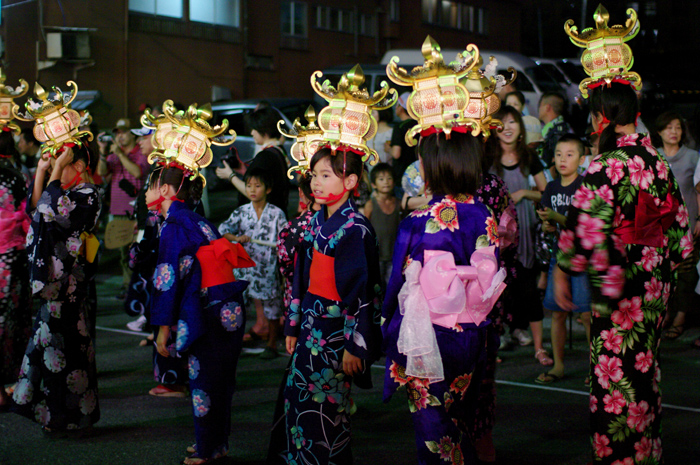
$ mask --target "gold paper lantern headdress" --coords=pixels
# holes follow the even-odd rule
[[[489,137],[492,130],[499,130],[503,128],[503,123],[499,120],[491,118],[500,108],[501,104],[498,92],[502,87],[513,82],[518,74],[512,67],[508,69],[511,74],[511,78],[507,80],[501,75],[495,75],[497,60],[492,55],[485,70],[481,69],[483,62],[483,57],[479,56],[478,64],[472,68],[466,78],[460,82],[468,89],[469,100],[464,116],[477,122],[485,139]]]
[[[406,142],[410,147],[417,144],[416,134],[427,135],[436,132],[444,132],[448,138],[451,131],[457,129],[461,131],[471,130],[474,136],[482,130],[477,120],[465,116],[469,101],[469,91],[459,81],[467,76],[479,60],[479,51],[475,45],[470,44],[461,56],[461,62],[452,62],[445,65],[439,45],[431,36],[427,36],[421,48],[425,61],[423,66],[413,68],[410,72],[398,66],[399,58],[394,56],[387,66],[387,75],[396,84],[414,87],[407,101],[407,111],[412,118],[419,122],[406,133]]]
[[[594,14],[596,28],[587,28],[579,33],[572,19],[566,21],[564,28],[571,41],[576,45],[586,49],[582,54],[581,61],[585,71],[590,77],[581,81],[579,87],[584,98],[587,98],[589,89],[605,84],[609,86],[613,82],[618,82],[630,85],[637,90],[641,89],[642,83],[639,74],[629,71],[633,64],[634,60],[631,48],[625,43],[635,37],[639,30],[639,24],[635,10],[627,9],[628,18],[624,26],[620,25],[608,26],[609,12],[600,4]]]
[[[313,107],[309,105],[304,115],[308,123],[306,126],[302,126],[299,118],[296,118],[291,129],[287,130],[284,126],[284,120],[279,121],[277,127],[281,134],[291,139],[295,139],[295,143],[291,147],[290,153],[293,159],[297,162],[297,166],[291,167],[288,171],[288,178],[293,179],[292,172],[296,171],[303,175],[308,171],[311,158],[315,154],[319,147],[323,142],[323,130],[316,123],[316,114]]]
[[[153,123],[148,115],[140,121],[148,128],[152,122],[155,127],[156,151],[149,156],[149,163],[155,163],[168,167],[178,167],[190,175],[190,180],[200,175],[205,185],[206,181],[199,171],[211,163],[213,159],[211,145],[227,146],[232,144],[237,136],[234,130],[229,130],[228,134],[233,137],[223,136],[228,128],[228,120],[223,120],[221,125],[211,127],[208,121],[213,117],[211,105],[207,104],[198,108],[196,103],[190,105],[186,111],[178,111],[171,100],[166,100],[163,105],[163,114],[171,126],[168,127],[166,121],[159,118],[153,118]],[[160,130],[162,135],[161,143],[158,136]]]
[[[14,98],[23,96],[28,90],[28,85],[26,81],[22,79],[19,80],[19,86],[15,88],[10,87],[5,85],[6,76],[3,70],[0,67],[0,129],[7,131],[11,131],[18,135],[21,131],[21,128],[13,123],[13,116],[12,109],[14,105]]]
[[[35,97],[39,100],[29,99],[25,104],[26,114],[19,114],[19,105],[14,104],[12,108],[13,116],[23,121],[30,121],[35,122],[33,133],[37,140],[42,143],[41,154],[47,153],[53,157],[57,157],[62,146],[69,143],[80,145],[84,142],[80,139],[84,137],[90,142],[93,137],[92,132],[79,130],[82,123],[80,113],[70,108],[70,103],[77,97],[78,88],[76,82],[68,81],[66,86],[73,87],[71,95],[64,95],[58,87],[52,87],[55,95],[51,97],[38,82],[35,83],[34,90]]]
[[[318,147],[329,146],[334,152],[339,149],[348,149],[362,155],[362,161],[368,161],[372,165],[376,164],[378,157],[377,153],[365,144],[376,135],[378,125],[372,114],[372,110],[380,110],[388,108],[395,104],[398,98],[397,92],[389,87],[384,80],[381,84],[381,89],[370,95],[366,88],[359,87],[364,83],[365,78],[361,66],[358,64],[342,76],[336,88],[332,86],[328,79],[321,85],[316,80],[323,75],[321,71],[314,72],[311,77],[311,84],[315,92],[328,101],[329,105],[320,111],[318,119],[318,124],[323,132],[323,139]]]

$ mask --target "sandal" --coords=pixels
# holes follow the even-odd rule
[[[554,361],[549,357],[547,351],[543,348],[536,351],[534,356],[542,365],[547,366],[553,365]]]
[[[174,389],[166,385],[160,385],[156,387],[149,390],[149,394],[153,396],[160,397],[176,397],[183,398],[187,396],[184,390],[180,390]]]
[[[252,328],[250,330],[243,335],[243,341],[244,343],[248,343],[262,341],[267,341],[268,337],[268,334],[260,334],[256,333]]]
[[[668,340],[674,340],[681,336],[683,334],[684,330],[684,329],[683,325],[673,325],[663,333],[663,339]]]
[[[549,384],[551,384],[558,381],[562,379],[563,376],[559,376],[554,374],[550,372],[544,372],[541,374],[535,379],[535,383],[544,385]]]

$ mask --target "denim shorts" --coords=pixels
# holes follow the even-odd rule
[[[575,276],[570,276],[571,290],[572,299],[575,306],[573,313],[579,313],[590,312],[591,292],[587,273],[580,273]],[[553,267],[556,265],[555,252],[549,266],[547,286],[543,304],[544,308],[553,311],[564,311],[556,303],[554,297],[553,281],[552,277]]]

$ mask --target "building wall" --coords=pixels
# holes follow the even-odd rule
[[[493,1],[481,0],[456,0],[462,4],[488,10],[488,34],[476,34],[426,23],[422,11],[422,2],[436,0],[396,0],[399,10],[399,21],[391,21],[389,16],[390,0],[311,0],[307,1],[307,34],[305,38],[291,38],[281,33],[280,0],[241,0],[241,27],[224,29],[180,19],[171,19],[128,12],[128,0],[91,1],[85,0],[63,0],[59,2],[39,0],[3,9],[3,33],[6,46],[3,65],[10,85],[21,77],[32,83],[37,79],[46,87],[54,85],[65,88],[65,81],[75,79],[81,90],[100,90],[103,100],[90,107],[95,121],[102,127],[111,127],[118,118],[127,116],[138,118],[141,103],[158,106],[167,98],[184,105],[210,102],[214,85],[229,89],[232,98],[313,97],[309,79],[313,71],[332,66],[377,63],[386,50],[392,48],[419,48],[427,35],[431,35],[445,48],[464,47],[471,42],[483,48],[519,51],[520,47],[520,12],[522,0]],[[54,66],[38,71],[35,49],[39,43],[39,60],[46,60],[46,47],[39,24],[50,26],[94,28],[89,34],[93,63],[58,63]],[[350,10],[377,19],[375,37],[316,27],[316,6]],[[10,6],[13,0],[7,0],[2,6]],[[185,12],[189,3],[197,0],[185,0]]]

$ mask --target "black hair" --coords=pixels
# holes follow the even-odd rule
[[[33,131],[33,128],[23,128],[21,131],[21,135],[24,139],[26,143],[33,143],[37,148],[40,144],[38,140],[36,138]]]
[[[378,110],[378,122],[382,122],[383,121],[389,124],[391,124],[393,120],[394,115],[395,111],[391,108],[386,108],[388,109]]]
[[[520,130],[520,136],[516,144],[515,150],[519,159],[519,167],[523,175],[528,176],[530,165],[536,156],[526,143],[526,131],[522,116],[514,107],[506,105],[500,109],[495,118],[500,120],[504,120],[506,116],[511,116],[519,126]],[[494,167],[497,175],[503,177],[503,167],[501,163],[501,159],[503,152],[498,136],[494,134],[487,141],[485,153],[485,159],[489,165]]]
[[[525,108],[526,100],[523,93],[519,91],[516,90],[508,93],[505,95],[504,102],[507,102],[509,96],[515,96],[519,101]]]
[[[0,155],[10,156],[14,163],[19,163],[19,153],[16,148],[12,132],[2,130],[4,131],[0,131]]]
[[[279,138],[280,134],[277,128],[277,123],[281,118],[279,113],[274,109],[270,107],[265,107],[245,115],[245,122],[250,131],[255,130],[262,135],[274,139]]]
[[[323,147],[315,153],[310,162],[310,170],[312,171],[318,162],[325,158],[329,158],[331,168],[336,176],[342,179],[353,174],[358,177],[358,187],[362,177],[363,167],[362,157],[356,153],[351,151],[345,151],[338,149],[334,155],[329,147]]]
[[[304,195],[311,205],[313,205],[315,201],[312,190],[311,185],[311,176],[309,172],[307,172],[300,176],[299,181],[299,187]]]
[[[565,110],[566,102],[565,97],[558,92],[545,92],[541,97],[539,103],[540,107],[544,101],[551,106],[553,111],[558,115],[563,115]]]
[[[387,173],[387,172],[393,176],[393,171],[392,166],[387,163],[380,162],[373,167],[370,173],[370,180],[371,184],[375,184],[377,177],[382,173]]]
[[[467,133],[452,131],[449,140],[443,132],[439,132],[426,137],[421,138],[417,151],[421,158],[424,170],[426,187],[435,195],[451,195],[466,194],[475,195],[477,190],[481,183],[482,173],[481,161],[483,154],[483,144],[482,140]]]
[[[638,100],[635,92],[631,86],[625,84],[613,82],[608,86],[603,85],[589,90],[589,107],[592,115],[601,114],[611,122],[608,125],[601,134],[599,142],[599,153],[605,153],[616,149],[618,135],[615,131],[616,126],[634,124],[636,120],[639,106]]]
[[[190,175],[185,173],[182,169],[174,167],[168,167],[158,166],[153,170],[149,176],[149,189],[153,188],[157,188],[161,185],[166,184],[172,185],[177,191],[176,197],[186,202],[195,202],[200,200],[203,192],[204,185],[201,176],[196,176],[194,180],[190,180]]]
[[[247,184],[249,180],[254,178],[258,180],[262,184],[265,186],[265,189],[272,189],[272,178],[268,170],[263,169],[259,167],[255,167],[246,171],[244,177],[244,183]]]
[[[557,146],[561,143],[572,143],[576,144],[577,148],[579,151],[579,157],[585,156],[585,149],[583,141],[574,134],[568,133],[561,136],[557,141]]]
[[[82,139],[80,144],[76,144],[73,148],[73,155],[74,153],[73,163],[80,161],[84,161],[86,168],[89,168],[90,174],[94,174],[97,168],[98,160],[98,156],[96,156],[94,151],[90,149],[89,142],[87,139]]]
[[[679,145],[683,145],[686,141],[686,137],[687,127],[684,118],[678,113],[674,111],[666,111],[659,115],[655,121],[654,128],[651,132],[650,136],[653,144],[656,147],[663,147],[663,142],[659,133],[663,131],[672,121],[677,120],[680,122],[682,132]]]

